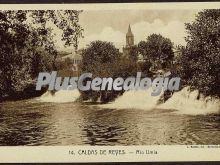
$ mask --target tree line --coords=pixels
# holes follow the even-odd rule
[[[195,20],[191,23],[186,23],[186,46],[178,46],[177,48],[182,54],[176,58],[173,51],[174,45],[170,39],[158,34],[153,34],[147,37],[145,41],[140,42],[131,48],[127,56],[123,56],[121,52],[110,42],[98,41],[93,41],[83,50],[82,55],[83,60],[80,66],[81,72],[91,72],[94,76],[115,78],[120,77],[126,78],[130,76],[135,76],[138,70],[149,76],[153,76],[157,70],[169,70],[173,73],[181,78],[182,86],[190,86],[192,90],[197,89],[206,96],[220,97],[220,54],[220,9],[214,9],[212,10],[204,10],[198,13]],[[75,49],[77,49],[80,37],[82,37],[83,30],[79,22],[79,15],[81,11],[69,10],[60,11],[49,10],[25,11],[21,10],[15,11],[6,11],[0,11],[0,100],[7,98],[25,98],[41,94],[35,92],[36,80],[39,72],[56,70],[56,64],[57,50],[53,39],[54,35],[53,30],[46,24],[51,23],[62,30],[62,40],[64,40],[66,45],[71,46]],[[98,92],[90,91],[86,93],[82,93],[82,98],[97,101],[100,97],[102,102],[111,101],[124,91],[106,91]],[[139,55],[143,56],[143,61],[138,60]]]
[[[176,49],[181,52],[181,55],[174,57],[174,53],[173,51],[174,45],[169,38],[164,37],[159,34],[153,34],[147,37],[145,41],[141,41],[135,46],[131,48],[127,56],[123,56],[116,47],[112,43],[103,41],[97,41],[91,42],[89,46],[83,51],[82,55],[83,59],[80,67],[82,72],[91,72],[94,76],[105,77],[113,77],[111,78],[121,77],[125,78],[131,76],[136,76],[137,71],[141,71],[148,76],[153,76],[157,70],[171,71],[175,75],[181,78],[182,83],[182,87],[189,86],[191,90],[197,89],[202,94],[206,96],[220,97],[220,21],[220,9],[215,9],[213,10],[204,10],[198,13],[194,22],[185,24],[187,33],[186,40],[186,46],[177,45]],[[107,102],[112,100],[125,91],[109,91],[94,91],[82,92],[82,99],[90,99],[96,102],[99,98],[103,102]],[[143,56],[144,60],[138,63],[138,55]]]

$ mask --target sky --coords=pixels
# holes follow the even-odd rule
[[[160,34],[171,39],[172,42],[176,45],[180,44],[185,45],[186,44],[184,38],[187,36],[184,23],[189,23],[195,20],[195,16],[198,11],[196,10],[100,10],[98,11],[94,10],[90,11],[84,11],[80,14],[79,21],[80,24],[84,30],[83,34],[84,38],[80,39],[79,48],[85,48],[91,41],[98,40],[113,42],[114,45],[121,50],[124,45],[125,47],[125,38],[129,23],[134,36],[135,45],[141,41],[146,40],[147,36],[153,33]],[[57,43],[61,49],[63,47],[61,42],[59,41],[60,36],[58,35],[56,38],[58,42]]]

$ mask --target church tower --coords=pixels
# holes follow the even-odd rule
[[[131,30],[130,23],[128,27],[128,32],[126,34],[126,44],[124,48],[123,46],[123,54],[124,56],[128,56],[132,47],[134,46],[134,36]]]
[[[134,45],[134,36],[131,30],[130,24],[129,23],[128,31],[126,35],[126,47],[130,47]]]

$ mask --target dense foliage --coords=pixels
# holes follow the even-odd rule
[[[147,66],[151,65],[153,70],[155,71],[161,69],[165,69],[170,68],[172,62],[174,57],[173,48],[173,44],[170,39],[166,38],[159,34],[152,34],[147,37],[146,41],[142,41],[138,44],[138,48],[140,53],[144,58]]]
[[[113,79],[119,77],[127,78],[129,76],[135,76],[137,71],[137,65],[133,58],[126,57],[122,56],[122,55],[119,51],[113,44],[109,42],[99,41],[94,41],[90,43],[90,45],[83,51],[82,56],[82,63],[80,67],[81,68],[81,72],[86,73],[84,72],[89,72],[93,74],[93,77],[99,77],[103,78],[104,77],[109,78],[107,77],[112,77]],[[106,102],[112,100],[119,94],[123,93],[123,91],[117,92],[119,91],[112,91],[114,90],[109,91],[105,90],[107,91],[94,91],[82,92],[82,95],[83,99],[90,99],[96,102],[99,98],[101,102]]]
[[[18,10],[20,11],[0,11],[0,78],[0,100],[7,97],[12,98],[17,97],[22,98],[22,95],[32,95],[35,93],[34,88],[34,82],[39,72],[44,71],[51,71],[54,67],[54,63],[57,53],[54,43],[53,36],[53,29],[47,26],[47,23],[53,23],[59,28],[63,30],[63,40],[65,40],[67,45],[72,45],[77,48],[78,39],[81,35],[82,30],[78,23],[78,11],[24,11]]]
[[[183,55],[179,59],[179,63],[180,67],[179,69],[179,73],[184,80],[186,85],[190,85],[194,89],[198,89],[202,93],[206,95],[220,96],[220,36],[220,9],[216,10],[205,10],[198,13],[194,22],[190,24],[191,23],[186,23],[186,28],[188,35],[186,38],[187,43],[186,48],[182,48]]]

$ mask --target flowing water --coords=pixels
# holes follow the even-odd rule
[[[219,100],[215,100],[210,98],[203,98],[197,99],[198,91],[191,92],[186,88],[181,91],[174,94],[168,101],[161,105],[157,105],[159,97],[152,97],[145,91],[129,91],[125,93],[113,102],[105,105],[96,105],[89,103],[80,103],[74,102],[79,96],[79,91],[60,91],[52,95],[48,92],[39,98],[12,102],[6,102],[0,103],[0,146],[9,145],[93,145],[133,145],[174,144],[220,144],[220,129]]]

